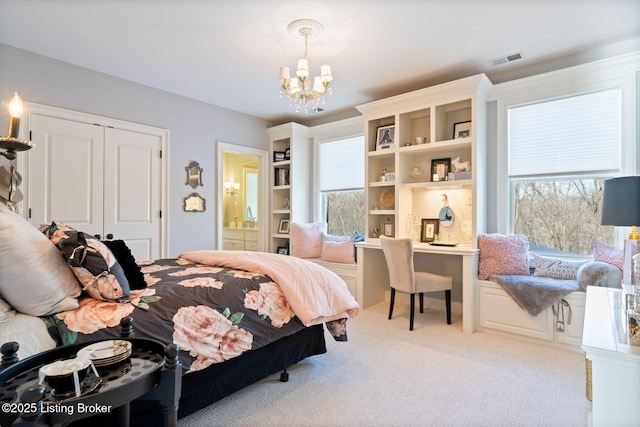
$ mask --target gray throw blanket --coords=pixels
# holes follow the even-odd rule
[[[543,311],[571,292],[582,290],[577,280],[568,280],[537,276],[511,275],[494,275],[489,278],[500,284],[520,306],[533,316],[536,316]]]

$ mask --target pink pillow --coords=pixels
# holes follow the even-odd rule
[[[529,275],[528,244],[528,238],[523,235],[518,235],[512,234],[508,235],[496,234],[482,234],[478,236],[478,246],[480,251],[479,260],[479,279],[486,280],[492,275]]]
[[[594,239],[592,239],[591,244],[593,261],[607,263],[613,265],[617,267],[621,270],[623,270],[624,256],[624,250],[616,248],[616,247]]]
[[[352,264],[355,263],[354,247],[354,243],[353,239],[338,241],[324,239],[322,247],[322,253],[321,257],[323,261],[341,263],[348,263]]]
[[[291,248],[291,255],[300,258],[320,258],[322,249],[322,236],[326,229],[326,223],[322,222],[314,223],[306,223],[306,224],[291,222],[289,225]]]

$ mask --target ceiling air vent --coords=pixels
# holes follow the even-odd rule
[[[522,53],[521,52],[517,52],[505,56],[492,59],[491,62],[493,66],[497,66],[518,60],[522,59],[523,57]]]

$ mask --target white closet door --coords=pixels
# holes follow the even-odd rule
[[[161,162],[160,153],[162,145],[162,139],[158,136],[118,129],[105,128],[104,183],[104,198],[105,202],[104,219],[104,235],[125,241],[137,260],[150,260],[159,258],[161,253]]]
[[[52,220],[60,221],[79,230],[92,234],[103,234],[103,160],[104,132],[102,127],[73,121],[32,114],[30,119],[31,138],[37,148],[28,151],[29,175],[27,180],[30,214],[30,221],[33,225],[50,224]]]

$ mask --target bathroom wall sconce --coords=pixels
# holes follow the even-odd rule
[[[225,192],[228,194],[237,195],[239,192],[240,185],[239,183],[229,182],[225,182],[224,184]]]

